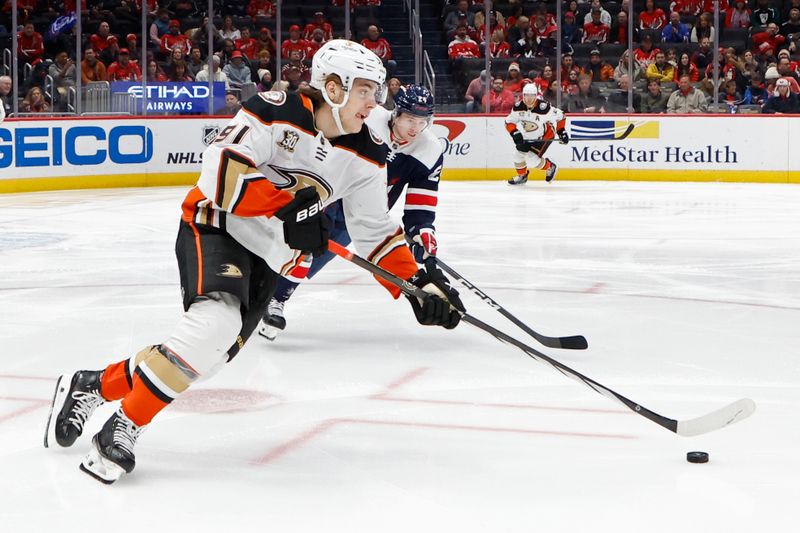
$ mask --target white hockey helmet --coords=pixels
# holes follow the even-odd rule
[[[539,88],[536,84],[532,83],[528,83],[523,87],[522,94],[523,96],[530,95],[535,98],[539,98],[540,94]]]
[[[367,48],[355,42],[343,39],[334,39],[326,43],[314,54],[312,62],[310,86],[321,91],[324,99],[332,108],[334,119],[341,133],[345,133],[340,121],[338,110],[346,104],[355,79],[359,78],[369,80],[378,84],[378,90],[376,96],[377,104],[384,104],[386,96],[386,71],[380,58]],[[333,103],[325,90],[325,80],[330,75],[336,75],[340,78],[344,91],[344,98],[340,104]]]

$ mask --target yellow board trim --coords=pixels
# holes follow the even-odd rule
[[[660,170],[638,169],[586,169],[560,168],[556,179],[561,180],[622,181],[658,181],[681,182],[725,182],[776,183],[800,183],[800,171],[747,171],[715,170]],[[442,179],[456,181],[491,180],[506,180],[516,173],[510,166],[508,169],[484,168],[469,169],[457,168],[445,168],[442,173]],[[536,180],[538,172],[544,180],[544,171],[531,170],[529,180]]]
[[[800,171],[788,171],[674,170],[619,169],[585,169],[561,168],[557,177],[558,181],[575,180],[610,181],[714,182],[787,183],[800,184]],[[14,179],[0,179],[0,194],[56,190],[194,185],[198,177],[198,172],[178,172],[171,173],[127,174],[66,177]],[[473,169],[455,168],[443,169],[442,180],[453,181],[506,180],[514,173],[514,169],[480,168]],[[531,180],[535,182],[537,173],[544,179],[544,171],[531,170]]]
[[[20,179],[0,179],[0,193],[12,193],[59,190],[108,188],[191,185],[197,182],[199,172],[185,172],[181,173],[153,173],[131,174],[97,175],[88,175],[69,177],[56,177],[50,178],[44,177]]]

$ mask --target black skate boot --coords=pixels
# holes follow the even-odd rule
[[[273,299],[269,303],[266,315],[261,322],[258,331],[260,335],[271,341],[275,340],[279,331],[285,330],[286,325],[286,321],[283,314],[284,302]]]
[[[518,174],[507,181],[508,185],[520,185],[526,183],[528,180],[528,172],[524,172],[526,173],[522,175]]]
[[[102,405],[105,401],[100,394],[102,371],[94,371],[83,370],[60,376],[57,382],[53,400],[48,418],[44,442],[46,448],[54,441],[62,447],[70,447],[82,433],[85,424],[98,406]]]
[[[557,171],[557,165],[553,162],[549,160],[551,166],[547,169],[545,178],[546,182],[550,182],[555,178]]]
[[[137,426],[128,418],[120,408],[104,425],[100,431],[92,439],[92,448],[80,465],[80,469],[105,484],[111,484],[118,480],[124,473],[131,473],[135,467],[134,445],[146,426]]]

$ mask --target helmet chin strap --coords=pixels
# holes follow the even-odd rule
[[[323,97],[325,101],[331,108],[333,118],[336,126],[338,130],[341,135],[346,135],[348,134],[344,129],[339,112],[340,108],[344,107],[348,101],[349,95],[346,91],[344,94],[344,101],[340,104],[335,104],[330,98],[327,91],[322,91]]]

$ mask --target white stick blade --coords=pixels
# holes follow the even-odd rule
[[[753,400],[746,398],[737,401],[720,409],[697,418],[678,422],[676,434],[683,436],[694,436],[703,434],[720,429],[745,419],[754,413],[756,406]]]

